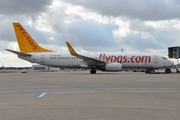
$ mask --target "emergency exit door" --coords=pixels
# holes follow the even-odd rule
[[[43,53],[41,56],[41,64],[44,64],[45,62],[45,55]]]

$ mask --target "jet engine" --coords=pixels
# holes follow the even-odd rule
[[[121,71],[122,69],[122,64],[118,63],[108,63],[103,67],[100,69],[103,71],[114,71],[112,72],[117,71]]]

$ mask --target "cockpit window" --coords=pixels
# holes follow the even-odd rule
[[[162,59],[167,60],[167,58],[166,57],[162,57]]]

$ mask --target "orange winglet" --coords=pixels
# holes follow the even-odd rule
[[[74,56],[78,56],[78,55],[72,47],[69,42],[66,41],[66,44],[69,50],[70,54]]]

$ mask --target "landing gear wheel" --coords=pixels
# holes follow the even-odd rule
[[[150,69],[149,72],[150,74],[154,74],[155,73],[154,69]]]
[[[96,74],[96,70],[95,69],[91,69],[90,72],[92,74]]]
[[[165,72],[167,74],[168,74],[172,71],[170,69],[166,69]]]
[[[144,72],[147,73],[149,74],[150,73],[150,69],[148,69]]]

